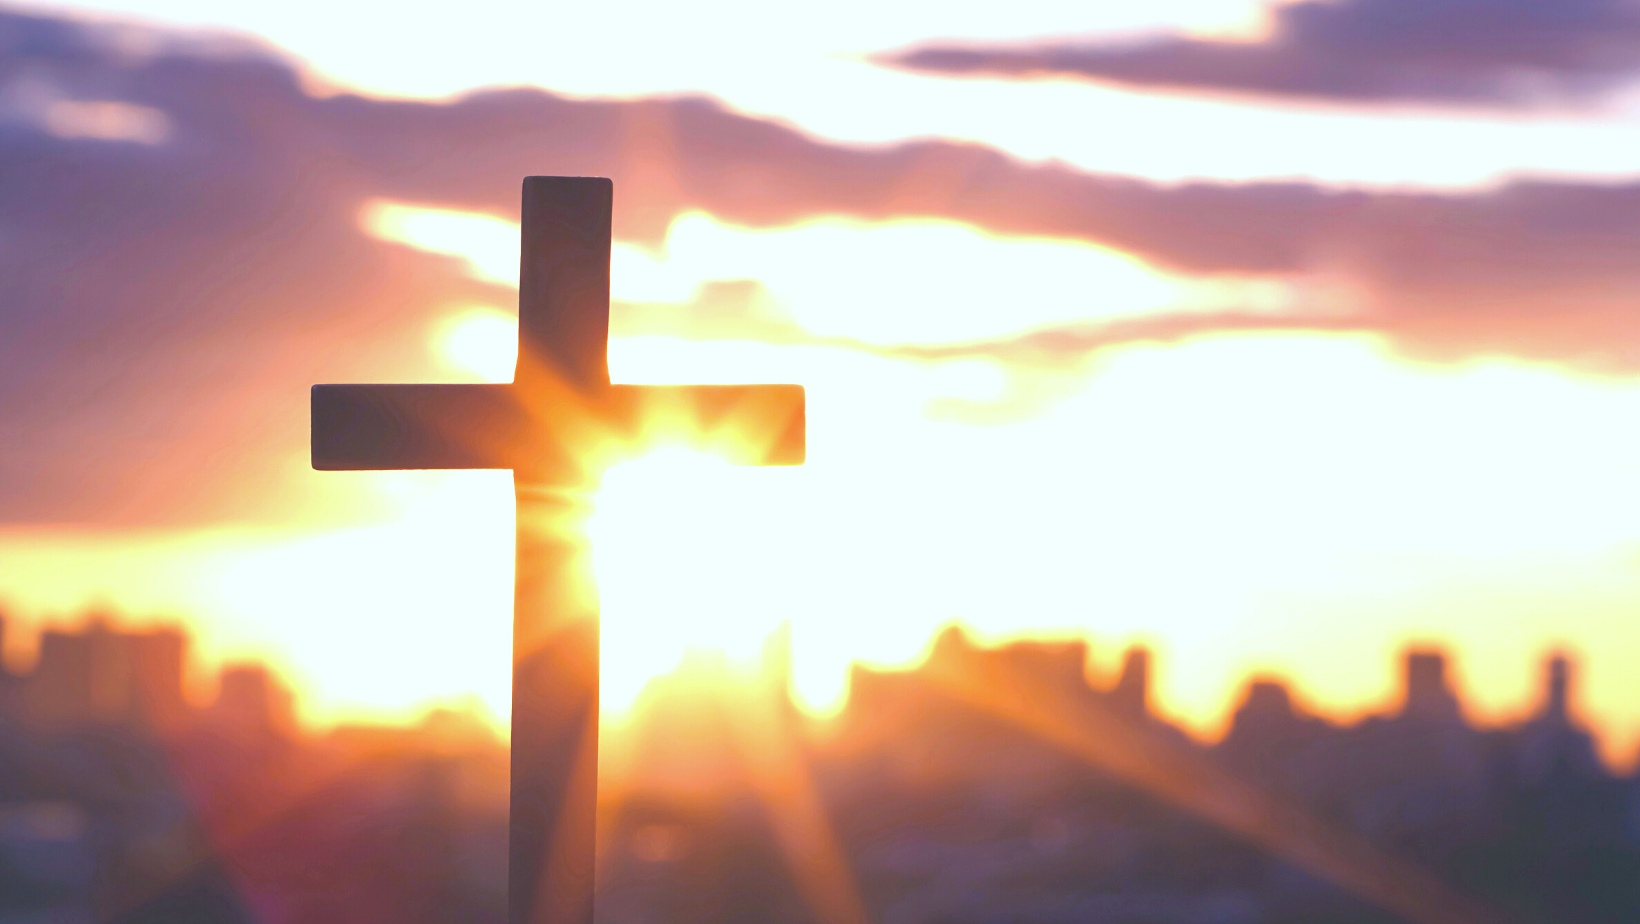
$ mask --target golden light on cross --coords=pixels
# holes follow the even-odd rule
[[[597,596],[590,578],[585,527],[591,489],[605,466],[647,443],[701,443],[718,455],[744,464],[801,465],[805,453],[804,392],[796,385],[613,386],[607,364],[613,184],[601,178],[531,177],[524,180],[517,364],[513,382],[476,385],[318,385],[312,391],[312,463],[319,470],[456,469],[513,469],[517,534],[514,607],[509,916],[513,924],[581,924],[592,920],[600,664]],[[496,354],[492,336],[474,343],[475,351]]]

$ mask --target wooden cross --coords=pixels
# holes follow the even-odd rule
[[[589,924],[592,920],[598,717],[598,605],[588,566],[584,526],[590,492],[604,465],[639,448],[654,431],[689,432],[738,464],[802,465],[805,453],[804,389],[797,385],[612,386],[606,361],[613,184],[605,178],[527,177],[523,185],[518,358],[514,383],[492,385],[315,385],[312,390],[312,465],[319,470],[449,469],[513,469],[517,510],[511,757],[509,924]]]

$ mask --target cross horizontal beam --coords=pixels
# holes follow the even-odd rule
[[[318,470],[488,469],[532,470],[570,462],[564,446],[574,442],[578,456],[600,444],[618,453],[642,449],[647,442],[681,436],[738,465],[801,465],[806,456],[804,388],[798,385],[614,385],[542,407],[531,391],[512,384],[462,385],[416,384],[372,385],[314,385],[311,392],[312,466]]]

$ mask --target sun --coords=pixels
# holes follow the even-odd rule
[[[681,447],[665,447],[611,467],[605,474],[588,527],[601,599],[603,701],[607,712],[629,707],[648,680],[673,670],[692,649],[716,650],[743,664],[757,659],[762,643],[784,620],[784,599],[792,591],[781,578],[787,542],[778,519],[789,480],[776,470],[733,466],[715,456]]]
[[[475,305],[467,307],[437,323],[431,333],[432,346],[439,357],[453,367],[489,383],[505,383],[513,380],[518,353],[517,315],[489,306]]]

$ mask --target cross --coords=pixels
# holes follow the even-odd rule
[[[538,177],[523,182],[518,361],[513,383],[486,385],[315,385],[311,391],[312,465],[317,470],[513,469],[517,505],[508,902],[510,924],[590,924],[592,918],[598,724],[599,608],[588,565],[584,526],[591,491],[603,466],[640,446],[655,431],[692,434],[738,464],[802,465],[805,453],[804,390],[798,385],[612,386],[606,360],[613,184],[606,178]]]

